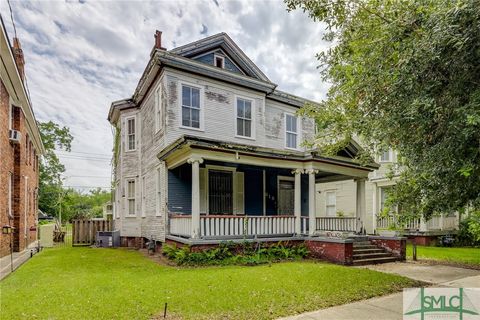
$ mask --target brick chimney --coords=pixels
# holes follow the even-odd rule
[[[162,47],[161,40],[162,32],[158,30],[157,29],[154,36],[155,38],[155,44],[154,49],[165,50],[167,49],[164,47]]]
[[[15,61],[22,81],[24,81],[24,70],[25,62],[24,58],[23,51],[21,48],[20,42],[18,38],[14,37],[13,40],[13,47],[12,49]]]

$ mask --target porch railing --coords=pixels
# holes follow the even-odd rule
[[[362,226],[361,227],[361,222],[360,218],[352,217],[316,217],[316,231],[335,231],[352,232],[359,233]]]
[[[414,217],[402,217],[401,219],[395,215],[389,215],[387,216],[377,216],[377,229],[386,229],[392,226],[409,231],[419,231],[442,230],[453,230],[458,229],[458,223],[456,215],[442,216],[433,216],[427,221],[422,226],[422,219]]]
[[[274,216],[236,216],[214,215],[200,216],[200,238],[206,239],[219,238],[267,237],[284,236],[292,236],[296,234],[296,217],[288,215]],[[362,227],[362,223],[360,219],[355,217],[317,217],[315,221],[315,231],[338,231],[359,233]],[[192,221],[190,215],[172,215],[169,220],[170,228],[169,226],[170,234],[178,236],[190,238],[192,234]],[[305,235],[309,233],[309,217],[302,216],[300,219],[300,234]]]
[[[178,215],[176,216],[171,216],[169,220],[169,222],[170,234],[185,237],[190,237],[192,229],[191,215]]]
[[[270,235],[293,235],[295,232],[295,216],[221,216],[209,215],[200,217],[200,231],[201,237],[207,238],[210,237],[261,236]]]
[[[295,234],[295,226],[296,222],[294,216],[234,216],[214,215],[200,216],[200,238],[236,238],[260,236],[283,236]],[[190,215],[178,215],[170,217],[170,234],[185,237],[191,237],[192,227]]]

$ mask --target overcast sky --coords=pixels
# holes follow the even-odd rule
[[[106,119],[110,103],[115,100],[130,97],[148,61],[154,42],[153,35],[156,29],[163,31],[162,41],[167,50],[220,32],[226,32],[274,83],[278,84],[279,89],[307,98],[320,101],[324,96],[328,86],[320,80],[315,54],[327,48],[328,44],[321,40],[323,26],[312,21],[301,11],[288,13],[283,1],[238,1],[212,0],[168,1],[72,1],[57,1],[11,1],[14,22],[24,51],[28,84],[35,115],[39,121],[53,121],[63,126],[68,126],[74,137],[71,155],[60,157],[67,169],[65,184],[69,186],[96,187],[106,187],[110,185],[112,138],[111,127]],[[0,10],[11,40],[14,33],[7,1],[1,0]]]

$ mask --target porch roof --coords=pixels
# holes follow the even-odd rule
[[[330,172],[343,175],[349,177],[365,177],[373,170],[378,169],[379,165],[373,162],[365,165],[358,163],[354,159],[342,156],[328,157],[323,156],[315,151],[308,151],[304,152],[298,151],[282,150],[223,141],[195,136],[184,135],[165,148],[158,154],[158,158],[167,162],[168,168],[173,168],[186,162],[187,159],[196,156],[206,159],[243,164],[248,164],[296,169],[315,169],[324,172]]]

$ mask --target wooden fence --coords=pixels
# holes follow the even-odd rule
[[[99,220],[86,220],[83,219],[79,220],[72,220],[72,234],[73,238],[72,243],[73,246],[78,245],[91,245],[95,243],[97,231],[112,231],[112,221],[103,219]]]

